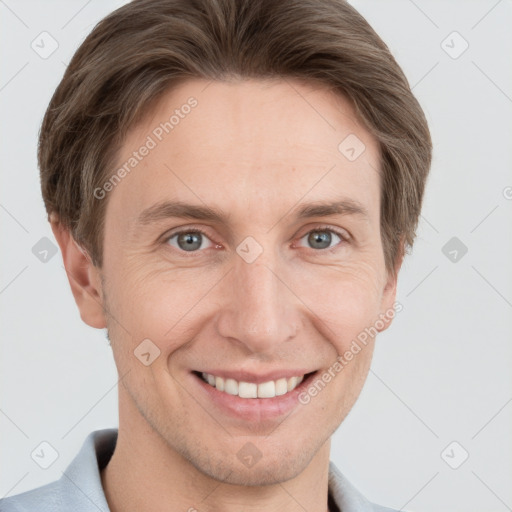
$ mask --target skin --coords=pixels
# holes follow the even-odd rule
[[[102,269],[96,268],[54,216],[51,224],[63,254],[69,281],[83,321],[96,328],[107,328],[119,374],[119,435],[114,455],[100,476],[112,512],[208,510],[212,511],[295,510],[326,511],[330,438],[358,398],[370,367],[374,339],[307,405],[298,405],[285,419],[249,422],[226,415],[200,393],[190,371],[196,369],[246,369],[258,373],[279,369],[327,370],[360,333],[393,307],[397,280],[385,267],[380,230],[380,155],[377,141],[358,120],[350,102],[320,86],[285,80],[214,82],[189,80],[167,93],[143,121],[129,131],[116,163],[121,166],[156,127],[193,95],[199,103],[107,196]],[[164,200],[178,200],[194,204],[213,206],[229,214],[228,223],[168,217],[143,226],[136,223],[141,211]],[[298,219],[293,210],[305,203],[343,199],[358,201],[367,211],[367,217],[350,213]],[[199,249],[185,251],[172,234],[178,228],[201,228],[206,234]],[[337,149],[341,141],[353,132],[367,147],[357,160],[351,162]],[[160,354],[148,367],[140,363],[133,350],[147,337],[159,348]],[[235,249],[249,235],[264,249],[255,261],[248,264]],[[260,461],[249,469],[240,463],[236,453],[249,441],[263,453]],[[307,236],[312,230],[331,237],[329,249],[318,249]],[[346,235],[344,241],[325,226]]]

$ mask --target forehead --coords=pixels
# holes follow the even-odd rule
[[[308,199],[352,197],[374,209],[379,187],[379,148],[375,139],[359,121],[351,104],[347,99],[320,86],[285,80],[249,80],[228,82],[189,80],[167,92],[152,109],[141,123],[129,131],[117,159],[115,170],[124,167],[126,171],[123,178],[110,193],[108,210],[124,213],[127,219],[135,220],[136,215],[152,204],[172,198],[200,203],[227,204],[233,210],[271,213],[272,208],[265,210],[265,205],[283,207],[307,195]],[[363,153],[356,159],[347,158],[346,144]]]

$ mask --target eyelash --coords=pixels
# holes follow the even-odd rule
[[[349,243],[350,240],[346,233],[343,232],[330,226],[324,225],[315,228],[307,232],[299,238],[301,239],[313,232],[330,232],[335,234],[342,240],[338,244],[330,248],[318,249],[308,248],[311,250],[318,253],[332,252],[337,249],[340,244]],[[171,234],[164,237],[163,243],[167,244],[171,239],[184,233],[195,233],[203,235],[215,245],[217,245],[216,243],[211,241],[207,233],[201,229],[193,227],[195,228],[185,229],[171,233]],[[194,253],[203,252],[199,250],[193,251],[186,251],[172,247],[182,253],[187,257],[193,257]]]

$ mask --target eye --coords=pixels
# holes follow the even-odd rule
[[[348,241],[348,236],[344,234],[340,231],[335,230],[331,228],[317,228],[317,229],[310,231],[300,239],[302,240],[306,238],[308,243],[312,249],[323,250],[332,248],[331,243],[336,241],[337,238],[339,241],[336,245],[340,243]]]
[[[210,241],[205,232],[197,228],[192,229],[182,230],[172,234],[165,239],[165,242],[180,251],[189,252],[197,252],[202,249],[206,249],[212,247],[220,247]],[[310,248],[318,250],[324,250],[331,249],[340,244],[349,240],[348,235],[341,231],[326,227],[321,227],[310,231],[299,240],[307,239]],[[335,245],[331,245],[334,241]]]
[[[206,243],[213,245],[204,232],[198,229],[190,229],[177,232],[173,234],[166,239],[166,242],[177,249],[189,252],[194,252],[200,249],[204,249],[210,247]]]

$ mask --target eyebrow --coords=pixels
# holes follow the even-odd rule
[[[179,201],[164,201],[145,209],[139,216],[136,223],[140,225],[145,225],[169,218],[182,218],[213,221],[222,224],[227,224],[230,216],[217,208],[204,205],[195,205]],[[346,198],[334,202],[320,201],[300,205],[290,210],[287,214],[291,213],[298,219],[304,219],[314,217],[320,217],[336,215],[354,215],[369,219],[368,211],[360,202]]]

